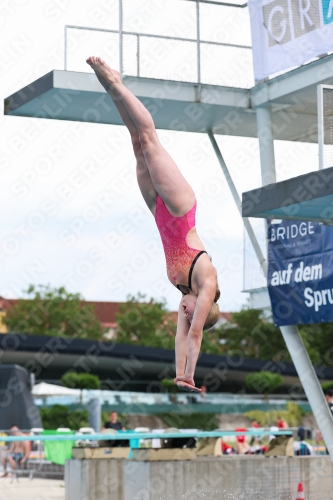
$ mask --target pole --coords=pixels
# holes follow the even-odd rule
[[[242,210],[241,201],[228,169],[224,159],[214,136],[211,130],[207,132],[215,153],[223,172],[231,193],[233,197],[237,207],[242,216]],[[252,227],[250,223],[249,219],[244,217],[243,219],[244,225],[257,257],[266,277],[267,274],[267,263],[256,237]]]
[[[259,143],[260,157],[261,168],[262,186],[276,182],[275,162],[274,147],[274,142],[272,126],[271,107],[256,107],[257,127]]]
[[[197,0],[196,3],[196,12],[197,42],[197,83],[200,84],[201,82],[201,64],[200,43],[200,5],[199,0]]]
[[[101,403],[99,398],[91,398],[88,403],[89,425],[92,428],[98,433],[101,429]]]
[[[323,91],[324,85],[317,85],[317,104],[318,126],[318,136],[319,158],[319,169],[323,169],[324,165],[324,116],[323,95]]]
[[[64,69],[66,72],[67,68],[67,25],[65,25],[64,30]]]
[[[123,73],[123,11],[122,0],[119,0],[119,68],[120,78],[122,81]]]
[[[333,420],[331,412],[328,406],[318,379],[309,357],[303,341],[296,325],[292,325],[281,327],[280,329],[297,372],[324,440],[333,462]],[[276,182],[275,160],[274,149],[274,142],[272,124],[272,116],[270,107],[256,107],[258,137],[259,141],[262,181],[263,186],[271,183]]]
[[[333,420],[332,415],[325,398],[320,384],[299,332],[295,325],[279,327],[291,356],[297,372],[304,388],[308,400],[312,409],[314,416],[322,434],[324,441],[331,457],[333,457]]]
[[[140,77],[140,35],[137,35],[137,77]]]

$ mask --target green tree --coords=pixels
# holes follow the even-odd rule
[[[67,406],[57,404],[50,407],[44,407],[39,410],[40,414],[43,424],[44,429],[49,430],[55,430],[60,427],[66,427],[72,430],[77,430],[82,427],[88,427],[88,411],[79,409],[74,410],[70,410]]]
[[[289,426],[294,427],[300,426],[302,422],[302,418],[305,414],[301,407],[291,401],[286,404],[286,410],[274,410],[270,411],[254,410],[244,413],[244,416],[252,420],[255,420],[265,427],[268,427],[272,425],[276,425],[278,417],[280,417],[287,422]]]
[[[81,305],[82,297],[78,294],[71,294],[63,287],[53,289],[49,286],[42,285],[36,286],[30,285],[26,293],[28,297],[26,300],[19,300],[8,312],[4,319],[4,321],[9,331],[28,334],[58,336],[86,339],[100,339],[103,335],[104,331],[99,322],[92,305]]]
[[[101,382],[97,375],[90,374],[86,373],[66,372],[61,378],[61,383],[66,387],[76,389],[100,389]]]
[[[161,385],[165,388],[167,392],[171,393],[175,393],[180,392],[180,390],[176,384],[175,384],[173,379],[167,378],[163,378],[161,381]]]
[[[314,364],[329,366],[333,366],[333,345],[332,341],[333,335],[333,323],[319,323],[321,324],[302,325],[300,329],[303,340],[305,340],[307,346],[310,351],[310,358]]]
[[[250,358],[265,359],[280,362],[291,362],[291,358],[279,328],[275,327],[271,316],[264,311],[245,308],[238,312],[232,313],[231,321],[221,326],[216,330],[215,335],[218,334],[222,345],[221,353],[231,356],[235,355]],[[310,357],[311,361],[315,364],[319,359],[317,339],[307,331],[302,328],[300,332]],[[333,349],[331,346],[332,360],[333,365]],[[317,327],[323,325],[314,325]]]
[[[249,358],[254,358],[276,360],[290,361],[290,357],[279,329],[275,327],[270,317],[265,317],[263,311],[245,308],[240,311],[232,314],[231,322],[222,325],[219,329],[219,333],[220,339],[223,343],[223,352],[228,356],[239,355]]]
[[[219,329],[213,329],[203,332],[201,351],[202,353],[213,354],[217,355],[225,353],[224,349],[223,340],[221,342],[221,337]]]
[[[333,381],[328,381],[326,382],[325,382],[320,385],[322,385],[322,389],[325,393],[325,391],[333,389]]]
[[[158,302],[151,298],[149,302],[146,301],[146,296],[140,293],[136,296],[128,296],[127,302],[120,305],[119,311],[116,315],[117,325],[117,341],[120,343],[140,345],[169,349],[173,349],[176,330],[176,324],[167,317],[168,312],[165,301]]]
[[[198,412],[187,412],[185,411],[181,413],[172,411],[167,413],[159,413],[157,416],[162,419],[163,423],[169,427],[181,428],[190,429],[196,429],[206,431],[213,431],[219,427],[219,420],[217,414],[213,414]]]
[[[283,379],[281,375],[273,373],[266,371],[261,371],[249,375],[246,377],[245,382],[248,389],[253,390],[259,393],[264,393],[266,401],[268,402],[268,395],[282,385]]]

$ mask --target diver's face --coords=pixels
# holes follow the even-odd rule
[[[191,294],[187,294],[182,298],[181,305],[184,314],[188,321],[191,323],[192,321],[195,309],[197,298],[196,296]]]

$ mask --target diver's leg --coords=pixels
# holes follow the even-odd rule
[[[159,194],[173,214],[179,216],[188,212],[193,206],[195,202],[195,196],[191,187],[181,173],[176,164],[161,144],[157,135],[152,117],[145,107],[122,83],[118,73],[110,68],[99,58],[91,57],[86,61],[94,70],[100,79],[102,79],[108,89],[109,93],[120,112],[121,107],[116,105],[118,100],[125,106],[129,116],[137,129],[142,150],[155,190]],[[128,118],[124,116],[124,121],[127,126],[126,120]]]
[[[156,203],[157,192],[154,185],[148,168],[146,162],[141,146],[139,139],[135,137],[134,139],[132,136],[132,143],[134,152],[137,162],[136,167],[137,181],[142,195],[147,205],[151,212],[155,215],[155,211]]]
[[[137,127],[128,112],[123,102],[116,94],[113,90],[111,84],[106,81],[97,71],[96,76],[100,82],[112,99],[125,125],[130,132],[133,149],[137,161],[136,170],[138,184],[144,199],[149,209],[154,213],[155,211],[156,199],[157,193],[154,187],[146,162],[141,146],[139,138],[139,133]],[[120,80],[119,72],[112,70],[112,73],[115,80]]]

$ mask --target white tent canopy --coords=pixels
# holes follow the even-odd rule
[[[71,389],[66,387],[60,386],[54,384],[50,384],[43,382],[35,385],[32,390],[32,395],[40,397],[55,396],[79,396],[81,392],[80,389]]]

